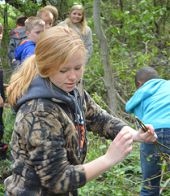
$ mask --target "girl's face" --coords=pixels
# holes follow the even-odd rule
[[[50,29],[48,28],[52,27],[54,18],[52,14],[53,13],[42,13],[41,18],[45,23],[45,29]]]
[[[58,87],[66,92],[71,92],[76,86],[82,77],[83,75],[83,70],[85,59],[81,52],[80,51],[76,53],[68,60],[68,62],[60,66],[59,70],[49,77],[49,78],[53,84],[54,84]]]
[[[70,14],[70,20],[73,22],[71,23],[77,24],[75,23],[80,23],[82,21],[83,17],[83,11],[78,9],[77,10],[73,10]]]

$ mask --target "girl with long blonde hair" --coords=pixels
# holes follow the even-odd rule
[[[13,159],[12,175],[5,179],[5,195],[30,196],[48,196],[67,195],[78,196],[77,189],[85,184],[108,169],[113,165],[123,160],[132,150],[132,146],[133,140],[140,141],[155,141],[154,132],[152,127],[148,126],[149,131],[146,133],[135,131],[118,118],[112,116],[95,103],[88,93],[84,90],[80,93],[78,86],[83,75],[86,52],[84,45],[82,41],[76,32],[69,28],[59,26],[51,28],[42,33],[39,40],[36,45],[35,54],[27,59],[17,71],[12,75],[7,92],[9,102],[16,112],[16,117],[11,142],[11,151]],[[113,140],[104,155],[88,163],[83,163],[87,152],[87,133],[86,129],[97,133],[109,139]]]
[[[85,16],[85,10],[83,6],[79,4],[74,4],[71,8],[69,12],[69,16],[64,21],[59,23],[59,25],[67,26],[71,28],[77,32],[82,40],[83,40],[85,47],[87,51],[86,60],[86,64],[87,64],[92,54],[93,50],[93,46],[92,33],[91,29],[87,24],[87,22]]]

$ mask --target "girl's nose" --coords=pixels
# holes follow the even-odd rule
[[[69,79],[74,80],[77,78],[75,70],[71,70],[73,71],[70,71],[69,75]]]

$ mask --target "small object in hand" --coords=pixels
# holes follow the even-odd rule
[[[146,132],[148,131],[148,129],[145,125],[139,118],[135,116],[136,121],[137,119],[138,124],[143,131]],[[154,131],[154,135],[157,139],[159,137],[157,135]]]
[[[140,127],[144,132],[148,131],[148,129],[142,121],[141,121],[136,117],[135,117],[138,123],[138,124]],[[165,148],[168,150],[170,150],[170,148],[167,146],[166,146],[158,141],[157,140],[153,143],[156,144]],[[154,132],[155,137],[158,138],[157,134]]]
[[[148,129],[145,125],[139,118],[135,116],[135,118],[137,121],[140,128],[145,132],[149,131],[148,130]]]

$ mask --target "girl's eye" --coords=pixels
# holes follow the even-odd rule
[[[60,73],[66,73],[68,71],[66,70],[60,70]]]
[[[65,73],[70,71],[70,69],[62,69],[58,72],[63,73]],[[80,66],[74,67],[74,70],[78,71],[79,70],[82,68],[82,65],[78,65]]]
[[[80,67],[76,67],[75,70],[80,70],[82,68]]]

